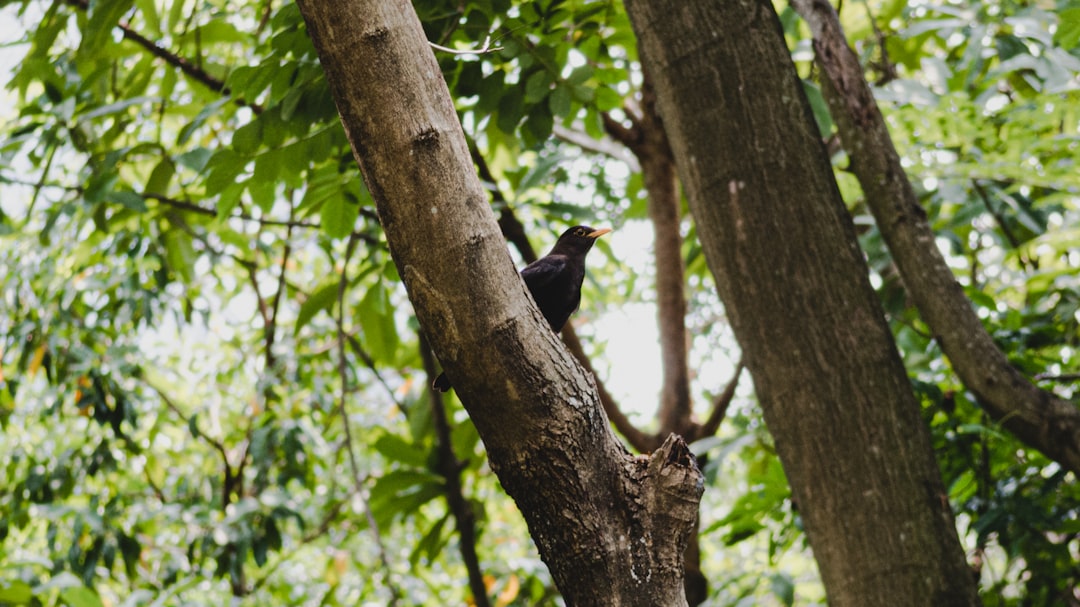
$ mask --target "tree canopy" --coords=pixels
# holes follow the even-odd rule
[[[478,433],[457,399],[433,396],[426,388],[437,369],[407,299],[300,11],[294,2],[23,1],[0,8],[14,24],[0,53],[10,67],[0,139],[0,603],[53,605],[220,604],[232,595],[246,604],[557,604],[557,592],[517,511],[491,474]],[[631,236],[655,227],[656,257],[637,253],[648,244],[627,236],[598,244],[569,342],[597,374],[607,414],[631,448],[651,451],[669,428],[688,436],[706,474],[698,542],[709,604],[816,604],[825,598],[781,464],[749,383],[738,383],[740,358],[690,217],[677,193],[664,216],[653,202],[665,187],[642,172],[670,152],[655,136],[655,108],[623,5],[604,1],[497,2],[423,2],[415,7],[448,85],[477,169],[518,267],[549,246],[567,224],[610,225]],[[1075,405],[1080,343],[1080,5],[1001,2],[874,2],[842,4],[839,15],[944,257],[994,344],[1034,384]],[[841,146],[807,25],[790,6],[777,4],[784,32],[902,358],[920,403],[966,554],[986,605],[1075,604],[1080,580],[1080,495],[1074,471],[1006,430],[962,379],[914,303]],[[661,308],[661,348],[646,342],[629,358],[605,330],[630,310]],[[666,382],[648,394],[629,394],[617,382],[663,361]]]

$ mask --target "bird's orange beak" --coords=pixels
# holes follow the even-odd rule
[[[602,229],[598,229],[589,233],[585,235],[590,238],[595,239],[599,237],[612,231],[611,229],[604,228]]]

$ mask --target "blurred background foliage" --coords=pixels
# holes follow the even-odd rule
[[[431,402],[415,323],[296,5],[271,0],[2,2],[4,90],[0,143],[0,604],[93,606],[211,604],[464,604],[469,598],[453,500],[465,502],[479,531],[475,544],[490,605],[556,605],[560,601],[516,511],[487,469],[482,444],[457,401]],[[1055,1],[867,0],[842,4],[841,15],[948,259],[987,328],[1011,361],[1042,386],[1075,401],[1080,369],[1080,3]],[[621,4],[609,0],[416,2],[499,215],[512,212],[539,251],[567,224],[612,225],[620,234],[599,247],[577,323],[600,372],[636,422],[648,427],[658,386],[634,380],[659,357],[650,350],[653,291],[643,184],[628,153],[605,136],[603,114],[619,117],[642,83],[633,36]],[[961,534],[987,605],[1080,605],[1080,495],[1075,478],[992,424],[957,379],[908,298],[840,152],[835,169],[926,418]],[[748,380],[744,380],[719,434],[696,445],[709,458],[701,524],[703,563],[713,605],[824,604],[823,591]],[[687,217],[684,225],[695,400],[706,400],[721,390],[739,356]],[[787,5],[776,5],[826,141],[834,135],[817,88],[808,31]],[[444,466],[448,444],[456,466]]]

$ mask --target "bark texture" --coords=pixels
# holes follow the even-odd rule
[[[978,605],[974,581],[965,563],[924,423],[874,292],[847,213],[772,6],[767,0],[701,3],[672,0],[626,0],[643,63],[654,78],[659,107],[706,254],[782,460],[832,605]]]
[[[592,380],[547,326],[515,270],[474,168],[444,80],[408,0],[358,0],[328,3],[306,0],[299,4],[366,183],[375,200],[388,244],[419,321],[485,443],[492,469],[522,512],[540,552],[568,605],[685,605],[682,582],[683,549],[696,520],[703,479],[683,441],[673,436],[650,456],[631,457],[611,432]]]
[[[978,396],[980,405],[1007,430],[1075,473],[1080,474],[1080,408],[1034,385],[1010,364],[1004,353],[996,347],[935,244],[935,235],[905,173],[886,126],[855,54],[846,43],[835,9],[823,0],[792,0],[792,4],[812,28],[816,60],[822,71],[823,90],[851,163],[851,167],[863,189],[865,198],[910,294],[922,316],[965,385]]]

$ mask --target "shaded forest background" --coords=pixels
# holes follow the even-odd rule
[[[279,3],[98,2],[11,3],[2,10],[23,26],[4,41],[12,72],[6,95],[0,170],[0,424],[0,602],[79,605],[163,603],[336,604],[553,604],[557,595],[519,516],[490,473],[476,432],[455,398],[437,399],[425,389],[433,370],[296,5]],[[787,484],[748,382],[738,383],[740,359],[688,217],[679,199],[662,214],[642,173],[665,159],[631,29],[621,6],[606,2],[505,3],[417,5],[456,104],[477,166],[518,266],[547,248],[566,224],[612,225],[627,236],[599,245],[569,343],[596,370],[608,414],[627,443],[642,451],[657,447],[661,429],[677,427],[707,459],[699,541],[708,604],[815,604],[825,599]],[[1079,380],[1080,302],[1077,156],[1080,131],[1080,7],[1074,4],[861,2],[842,5],[839,12],[947,260],[998,347],[1036,384],[1068,400]],[[987,605],[1077,604],[1080,548],[1075,475],[992,422],[960,381],[910,301],[839,145],[819,87],[807,26],[790,7],[777,7],[871,270],[928,425],[960,535]],[[618,330],[656,336],[631,358],[664,369],[656,395],[620,388]],[[661,323],[656,333],[624,322],[630,312],[657,306]],[[642,254],[654,232],[655,254]]]

